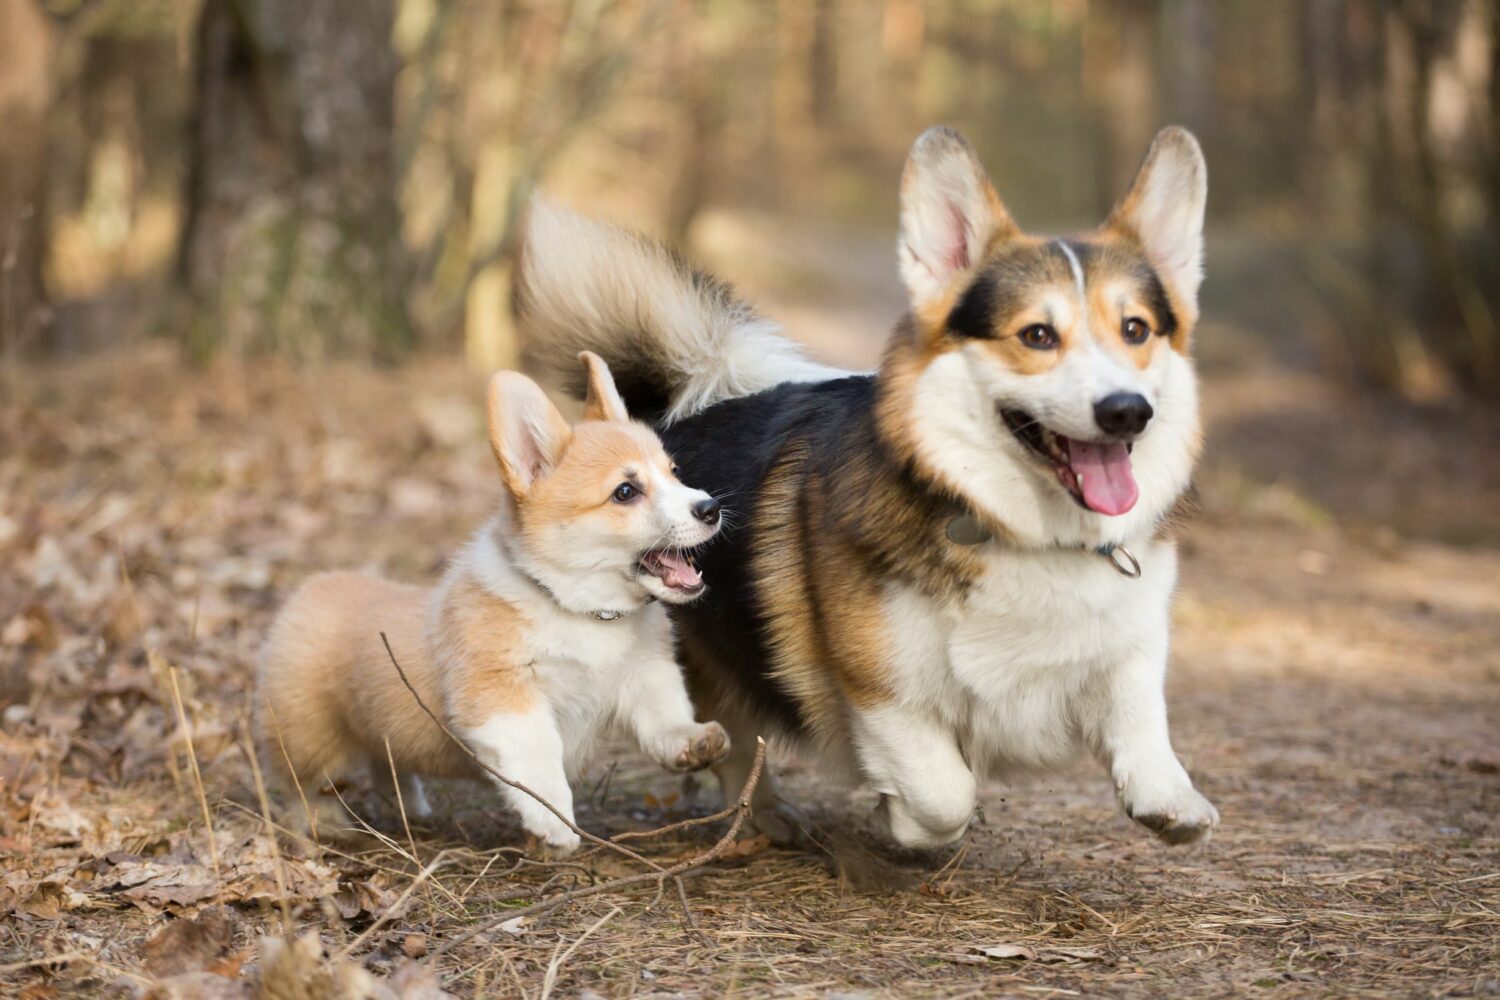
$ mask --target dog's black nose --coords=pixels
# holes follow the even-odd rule
[[[693,517],[709,525],[717,524],[720,518],[720,505],[718,501],[708,498],[694,504],[692,508]]]
[[[1094,403],[1094,413],[1096,422],[1100,429],[1108,434],[1118,436],[1136,435],[1144,430],[1154,413],[1153,408],[1142,394],[1128,392],[1115,392]]]

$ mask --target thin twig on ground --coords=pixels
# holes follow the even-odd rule
[[[523,784],[507,778],[484,761],[427,706],[408,678],[395,655],[386,633],[382,631],[380,635],[393,667],[419,707],[459,749],[499,782],[523,792],[546,807],[580,837],[646,865],[651,871],[565,891],[549,899],[518,910],[508,911],[505,917],[473,929],[443,944],[432,954],[441,955],[478,934],[520,917],[548,911],[569,901],[655,880],[660,890],[669,878],[675,882],[688,926],[702,937],[689,905],[682,875],[722,857],[737,835],[749,813],[754,790],[760,779],[765,762],[766,746],[764,739],[757,737],[757,748],[752,768],[735,804],[707,819],[679,821],[655,831],[639,832],[636,837],[646,837],[677,830],[732,816],[731,827],[710,849],[696,856],[666,868],[610,840],[600,838],[578,827],[546,800]]]
[[[582,839],[625,856],[646,866],[661,871],[661,865],[629,849],[588,832],[578,826],[550,802],[525,785],[505,776],[488,764],[463,740],[454,733],[425,703],[409,680],[394,654],[386,633],[382,631],[380,636],[390,659],[402,681],[415,700],[419,708],[439,727],[449,740],[494,779],[531,797],[546,808],[574,833]]]
[[[249,762],[272,858],[278,893],[278,901],[283,923],[283,933],[290,933],[294,926],[289,903],[283,861],[274,826],[271,819],[269,800],[252,737],[247,726],[242,728],[243,749]]]
[[[167,675],[170,681],[176,713],[187,747],[191,775],[196,793],[203,815],[212,866],[216,878],[221,877],[220,864],[212,817],[192,737],[191,728],[184,706],[175,666],[167,663]]]
[[[706,851],[665,869],[621,877],[594,885],[568,891],[531,906],[509,911],[502,917],[471,929],[448,941],[431,953],[436,958],[477,936],[494,930],[503,924],[522,917],[540,915],[569,902],[606,892],[654,881],[660,884],[667,879],[678,879],[700,869],[723,856],[737,836],[750,810],[750,803],[765,762],[766,743],[757,737],[757,749],[752,770],[740,795],[731,825],[716,843]],[[694,919],[689,915],[690,927]]]

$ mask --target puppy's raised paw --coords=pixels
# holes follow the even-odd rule
[[[1208,800],[1194,789],[1188,788],[1165,800],[1128,805],[1126,811],[1131,818],[1153,832],[1160,840],[1173,845],[1182,845],[1208,839],[1219,822],[1218,812]]]
[[[729,753],[730,743],[728,735],[717,722],[709,722],[689,729],[677,751],[666,765],[674,771],[685,772],[702,770],[723,759]]]

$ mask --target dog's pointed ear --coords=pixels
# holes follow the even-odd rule
[[[930,311],[948,301],[958,279],[976,268],[995,239],[1016,232],[1016,228],[990,183],[974,151],[959,132],[941,125],[925,131],[912,146],[902,178],[899,257],[901,272],[914,312],[931,322]]]
[[[501,371],[492,376],[488,389],[487,402],[489,439],[506,487],[517,500],[524,499],[536,481],[556,464],[571,437],[571,430],[567,422],[538,385],[529,378],[517,372]]]
[[[1147,256],[1167,284],[1194,312],[1202,278],[1203,232],[1207,193],[1207,168],[1196,137],[1183,128],[1173,126],[1162,129],[1152,143],[1130,189],[1113,210],[1105,226],[1126,230],[1138,238]]]
[[[587,382],[583,420],[612,421],[628,421],[630,417],[623,401],[615,386],[610,370],[601,357],[591,351],[582,351],[577,358],[585,365]]]

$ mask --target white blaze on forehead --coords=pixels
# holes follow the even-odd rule
[[[1080,321],[1086,323],[1088,314],[1087,295],[1085,287],[1085,276],[1080,262],[1073,250],[1064,240],[1055,240],[1055,245],[1059,247],[1068,260],[1075,282],[1075,286],[1079,297],[1080,315]]]

